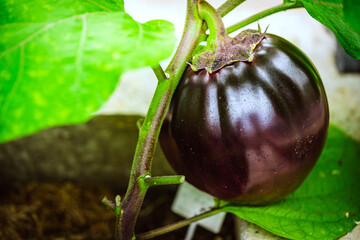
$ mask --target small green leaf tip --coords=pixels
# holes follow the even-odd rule
[[[256,47],[261,41],[265,36],[266,29],[264,33],[261,33],[260,26],[258,30],[245,30],[233,38],[225,38],[221,40],[217,40],[213,41],[204,48],[193,57],[193,61],[190,65],[193,70],[196,71],[204,69],[209,73],[211,73],[219,70],[223,67],[232,63],[240,61],[249,62],[253,61],[253,52]]]

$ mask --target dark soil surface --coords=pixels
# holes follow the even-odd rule
[[[105,188],[80,186],[69,183],[58,184],[40,183],[36,182],[18,186],[9,190],[0,192],[0,239],[9,240],[27,239],[45,240],[49,239],[56,240],[62,240],[67,239],[71,240],[96,239],[102,240],[113,239],[115,220],[114,214],[103,205],[101,201],[104,196],[108,196],[109,199],[114,199],[117,192]],[[182,218],[172,213],[170,209],[177,188],[175,187],[162,187],[150,189],[146,197],[136,228],[137,233],[145,232],[181,220]],[[197,228],[194,240],[231,240],[235,239],[232,216],[228,215],[225,220],[222,230],[219,234],[214,234],[200,227]],[[186,232],[186,227],[153,239],[175,240],[184,239]]]

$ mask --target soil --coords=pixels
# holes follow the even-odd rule
[[[22,185],[18,185],[10,189],[1,191],[0,200],[0,239],[12,240],[27,239],[45,240],[49,239],[56,240],[80,240],[87,239],[92,240],[99,239],[104,240],[109,239],[113,239],[115,220],[114,214],[103,205],[101,201],[105,195],[110,199],[114,199],[115,195],[125,191],[107,189],[103,187],[92,187],[77,185],[71,183],[53,184],[47,183],[33,182]],[[181,220],[182,218],[172,213],[170,209],[176,190],[176,186],[169,186],[150,189],[145,199],[136,228],[136,233],[145,232]],[[221,231],[219,234],[214,234],[200,227],[197,228],[194,240],[231,240],[235,239],[233,218],[228,214]],[[161,240],[159,239],[173,240],[184,239],[187,229],[186,227],[153,239]]]

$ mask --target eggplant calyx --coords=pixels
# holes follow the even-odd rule
[[[210,42],[193,57],[192,64],[189,64],[194,71],[198,71],[204,69],[210,73],[215,72],[219,70],[225,66],[238,61],[251,62],[253,59],[253,52],[256,47],[261,41],[265,37],[266,29],[264,33],[261,33],[260,27],[259,30],[252,30],[248,29],[243,31],[233,38],[229,37],[226,37],[222,39],[216,39]]]

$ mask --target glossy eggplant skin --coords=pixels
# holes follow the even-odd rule
[[[277,36],[267,34],[254,51],[254,58],[252,62],[238,62],[224,67],[218,71],[210,74],[204,70],[195,72],[187,68],[175,92],[162,127],[159,140],[164,153],[173,169],[179,174],[185,175],[187,181],[201,190],[221,199],[248,205],[261,205],[280,200],[297,189],[311,171],[320,156],[326,139],[329,122],[329,112],[326,94],[318,72],[306,56],[299,49],[289,42]]]

